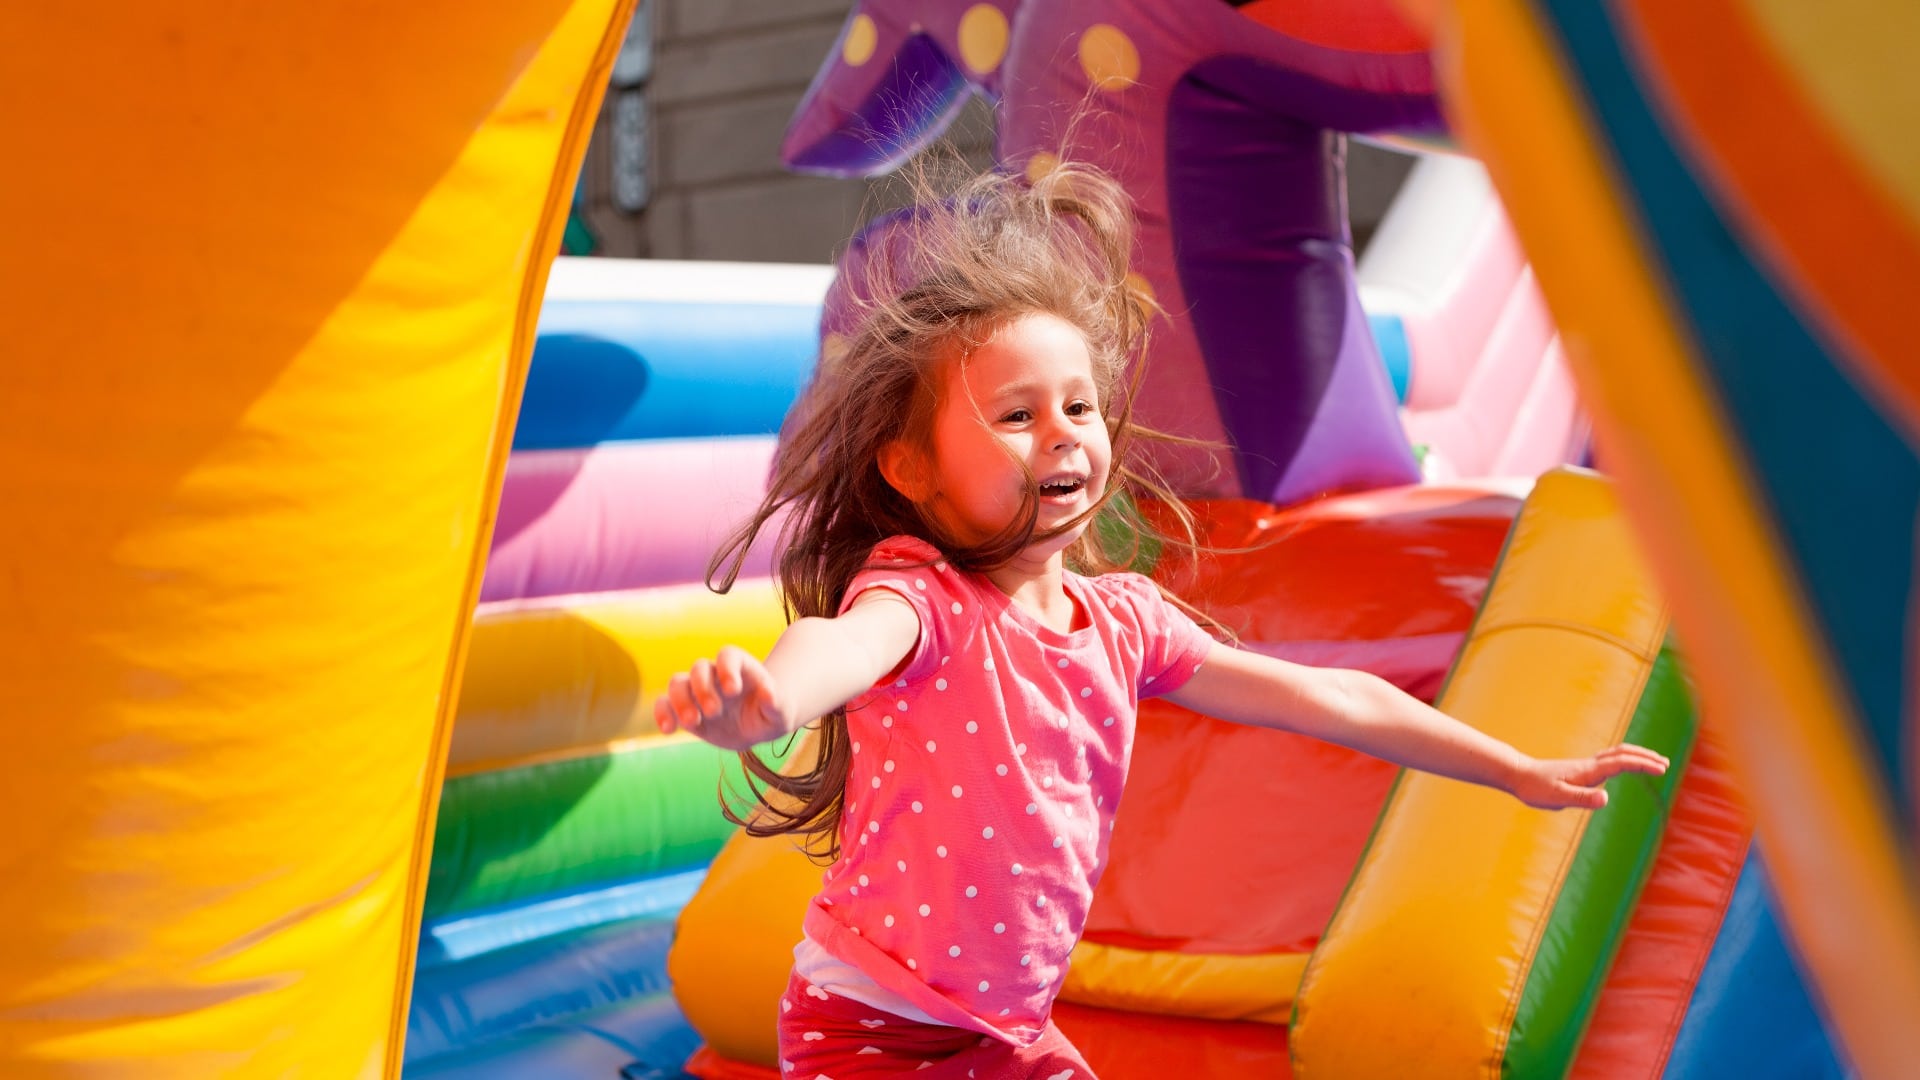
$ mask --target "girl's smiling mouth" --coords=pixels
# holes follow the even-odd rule
[[[1038,482],[1038,492],[1042,498],[1060,498],[1069,497],[1079,493],[1086,485],[1086,477],[1078,475],[1061,475]]]

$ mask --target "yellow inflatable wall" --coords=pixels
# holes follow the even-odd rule
[[[5,356],[0,372],[0,455],[6,526],[0,529],[0,763],[0,1075],[397,1077],[431,821],[479,568],[547,268],[627,10],[615,0],[533,0],[509,5],[418,3],[32,5],[12,10],[0,49]]]

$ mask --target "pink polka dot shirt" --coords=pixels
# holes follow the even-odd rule
[[[884,588],[904,598],[920,616],[921,636],[898,676],[848,703],[847,716],[853,751],[841,828],[841,852],[805,916],[805,933],[824,949],[938,1022],[979,1030],[1024,1046],[1040,1036],[1064,977],[1105,860],[1113,817],[1127,775],[1138,700],[1178,688],[1197,670],[1214,642],[1140,574],[1064,577],[1080,611],[1079,629],[1057,633],[1015,604],[986,579],[949,567],[929,544],[908,537],[885,541],[847,591],[845,606],[869,589]]]

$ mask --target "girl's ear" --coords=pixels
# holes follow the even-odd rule
[[[923,454],[903,440],[897,439],[883,445],[878,454],[878,464],[884,479],[902,496],[915,503],[925,502],[931,497],[933,485],[931,473]]]

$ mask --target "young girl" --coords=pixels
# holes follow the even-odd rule
[[[1126,281],[1131,234],[1124,196],[1110,181],[1069,165],[1031,184],[1017,177],[985,176],[910,220],[910,248],[867,259],[867,315],[817,381],[757,515],[729,545],[734,565],[771,515],[787,510],[779,573],[793,621],[764,662],[732,646],[674,678],[656,706],[658,723],[740,751],[818,722],[816,767],[784,777],[743,753],[749,771],[770,787],[747,830],[814,836],[832,861],[808,913],[778,1022],[782,1075],[839,1080],[881,1076],[1089,1078],[1092,1071],[1048,1019],[1102,869],[1128,766],[1138,699],[1157,695],[1210,717],[1315,735],[1418,769],[1500,788],[1537,807],[1602,807],[1604,780],[1624,771],[1660,774],[1668,762],[1642,747],[1618,746],[1581,760],[1536,761],[1361,672],[1302,667],[1218,644],[1144,576],[1119,572],[1092,523],[1130,485],[1156,492],[1128,464],[1135,436],[1121,374],[1142,343],[1147,308]]]

